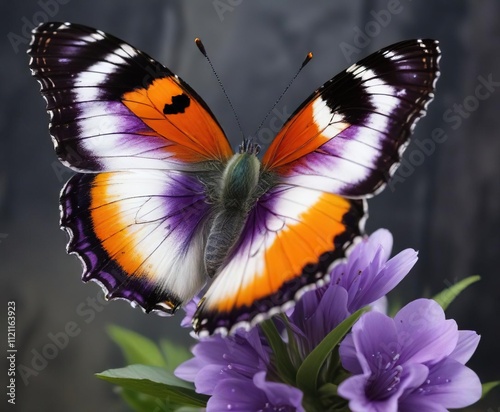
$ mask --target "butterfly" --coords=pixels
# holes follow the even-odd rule
[[[315,90],[293,114],[278,133],[261,159],[257,157],[259,146],[247,138],[234,153],[218,121],[202,98],[183,80],[148,55],[112,35],[82,25],[50,22],[35,28],[29,50],[31,72],[40,84],[50,118],[49,130],[60,162],[77,172],[65,185],[60,195],[61,227],[69,233],[68,252],[78,255],[83,264],[83,280],[100,283],[108,299],[122,298],[143,309],[170,315],[205,289],[193,319],[194,330],[201,335],[232,332],[240,326],[250,326],[291,306],[302,293],[324,283],[333,266],[343,259],[363,232],[366,210],[365,199],[381,191],[396,169],[416,122],[424,115],[439,75],[439,50],[437,40],[407,40],[385,48],[352,65]]]

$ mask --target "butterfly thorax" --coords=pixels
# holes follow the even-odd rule
[[[248,204],[251,200],[259,180],[260,163],[258,159],[254,154],[248,153],[238,153],[233,156],[227,164],[223,172],[220,190],[220,202],[222,207],[229,210],[233,209],[244,210],[248,208]]]
[[[223,172],[216,204],[216,212],[211,224],[204,253],[205,267],[208,275],[213,277],[229,253],[242,232],[249,211],[255,203],[259,186],[260,162],[254,153],[236,153],[228,162]]]

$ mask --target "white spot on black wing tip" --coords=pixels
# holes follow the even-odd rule
[[[119,49],[117,49],[115,53],[125,58],[129,57],[132,58],[137,56],[138,54],[137,50],[131,46],[125,43],[121,43],[120,45],[119,43]],[[124,53],[121,53],[117,50],[120,50]],[[122,54],[125,53],[125,56]]]
[[[383,56],[388,59],[391,60],[395,60],[398,56],[395,52],[391,50],[387,50],[387,51],[383,53]]]

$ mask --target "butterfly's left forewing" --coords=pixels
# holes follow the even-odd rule
[[[202,333],[211,333],[215,330],[233,330],[239,325],[250,325],[267,316],[288,306],[304,291],[319,284],[363,232],[364,212],[364,199],[381,190],[397,166],[415,123],[424,115],[426,107],[432,98],[438,71],[439,49],[434,40],[410,40],[387,47],[358,62],[326,83],[311,95],[287,121],[263,157],[262,176],[272,176],[273,186],[265,195],[260,197],[250,215],[239,242],[217,278],[201,302],[194,319],[195,328]]]
[[[203,169],[206,162],[215,161],[224,162],[233,155],[231,148],[218,123],[205,103],[188,85],[166,68],[144,53],[111,35],[80,25],[65,23],[45,23],[35,29],[29,53],[31,57],[30,66],[33,75],[41,85],[41,92],[47,103],[47,109],[51,117],[50,130],[58,156],[63,163],[77,171],[92,172],[127,169],[153,169],[198,170]]]
[[[148,312],[153,310],[172,313],[181,305],[192,298],[203,286],[206,280],[204,276],[203,254],[206,222],[210,213],[203,186],[196,177],[173,171],[132,170],[94,174],[77,174],[68,181],[61,194],[61,225],[69,234],[68,252],[78,254],[84,265],[83,281],[95,280],[104,287],[107,298],[122,298],[139,305]]]

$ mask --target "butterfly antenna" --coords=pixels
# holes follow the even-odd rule
[[[308,52],[305,58],[300,67],[290,81],[281,94],[277,99],[262,121],[254,134],[255,135],[261,128],[270,115],[274,109],[282,99],[302,70],[311,60],[313,56],[312,52]]]
[[[200,38],[195,38],[195,43],[198,48],[208,62],[210,66],[212,71],[215,76],[228,103],[232,111],[237,123],[240,132],[243,137],[243,141],[246,142],[247,139],[245,139],[239,118],[229,97],[216,71],[212,63]]]

